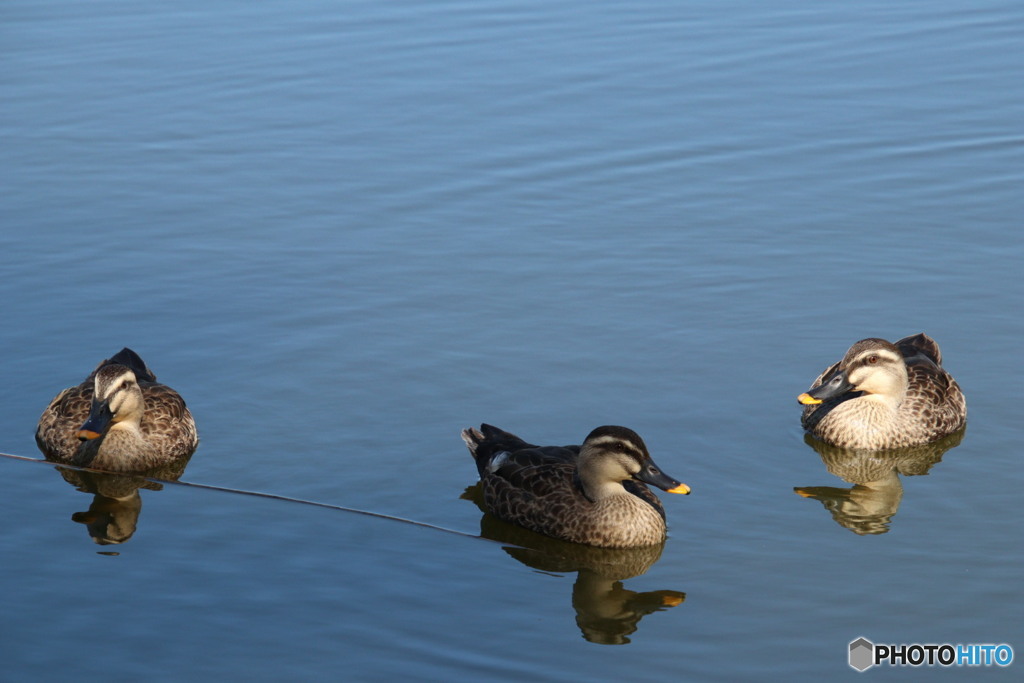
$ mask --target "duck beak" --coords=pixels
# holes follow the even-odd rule
[[[672,478],[665,474],[656,466],[651,462],[633,476],[637,480],[657,487],[667,492],[685,495],[690,493],[690,487]]]
[[[807,392],[800,394],[797,398],[798,402],[804,405],[816,405],[820,404],[825,400],[838,396],[850,391],[854,388],[849,382],[844,371],[838,371],[817,387]]]
[[[83,441],[96,439],[101,437],[109,425],[113,418],[108,402],[104,401],[93,401],[88,419],[77,432],[76,437]]]

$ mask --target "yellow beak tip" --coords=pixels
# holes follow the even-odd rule
[[[673,493],[677,494],[688,495],[691,491],[690,487],[685,484],[680,484],[666,491],[669,493]]]
[[[804,405],[817,405],[823,402],[810,396],[810,394],[805,392],[797,397],[798,402]]]

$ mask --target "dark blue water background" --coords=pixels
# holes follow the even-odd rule
[[[847,643],[861,635],[880,643],[1009,643],[1021,651],[1020,368],[1024,193],[1024,10],[1017,3],[593,2],[9,2],[0,9],[0,257],[3,452],[36,458],[33,428],[49,398],[126,344],[187,398],[203,440],[182,480],[394,515],[460,534],[306,504],[175,485],[120,496],[123,544],[95,545],[81,514],[95,502],[48,465],[2,457],[4,631],[0,651],[3,680],[818,680],[857,676],[846,664]],[[476,477],[458,430],[485,420],[544,443],[575,443],[600,423],[637,429],[664,470],[693,487],[691,497],[665,496],[671,535],[659,558],[639,558],[637,575],[600,574],[583,558],[538,559],[481,538],[481,512],[461,495]],[[971,421],[961,444],[915,470],[885,478],[861,498],[802,438],[795,397],[857,338],[921,332],[932,334],[968,397]],[[875,670],[889,680],[971,672]],[[675,596],[655,611],[632,592]],[[876,520],[855,534],[846,512]],[[794,487],[827,487],[818,498],[795,495]],[[984,674],[1012,680],[1019,665]]]

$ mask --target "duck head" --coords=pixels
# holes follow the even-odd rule
[[[817,405],[829,399],[841,396],[853,391],[861,392],[867,396],[898,402],[906,392],[908,381],[906,362],[898,347],[883,339],[869,338],[857,342],[848,351],[833,373],[823,379],[820,385],[800,395],[797,400],[803,405]]]
[[[134,372],[128,367],[121,365],[108,365],[100,368],[95,376],[93,397],[89,417],[77,432],[78,438],[83,441],[100,438],[111,427],[121,423],[138,424],[144,410],[144,400]]]
[[[602,426],[592,431],[581,446],[578,464],[580,480],[588,496],[593,500],[622,491],[622,482],[631,479],[655,486],[670,493],[689,494],[691,488],[666,474],[655,464],[640,436],[628,428],[613,426]]]

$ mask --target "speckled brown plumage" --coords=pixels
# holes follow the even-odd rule
[[[187,460],[199,444],[194,420],[181,396],[168,386],[158,383],[155,376],[137,354],[126,348],[111,358],[103,361],[82,383],[64,390],[57,395],[43,412],[36,431],[36,443],[47,459],[57,462],[121,472],[140,472]],[[95,395],[99,386],[107,399],[119,392],[127,392],[133,398],[141,397],[141,414],[135,415],[126,407],[123,415],[114,414],[108,427],[99,438],[81,440],[79,433],[98,407]]]
[[[620,427],[602,427],[592,431],[582,446],[541,447],[530,444],[509,433],[489,425],[482,425],[480,430],[468,429],[461,433],[477,464],[487,510],[503,520],[555,538],[602,547],[636,547],[663,542],[666,533],[665,514],[661,501],[637,477],[668,490],[681,493],[688,491],[685,486],[661,473],[653,463],[640,437],[630,430]]]
[[[841,393],[825,398],[821,404],[805,406],[802,416],[803,428],[826,442],[840,447],[873,450],[899,448],[927,443],[959,430],[966,423],[966,402],[958,384],[941,365],[941,352],[934,340],[922,333],[902,339],[894,344],[875,338],[862,340],[853,345],[841,361],[829,367],[817,378],[806,396],[822,393],[826,384],[841,384],[852,376],[855,381]],[[872,382],[885,385],[883,389],[872,391]]]

